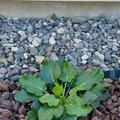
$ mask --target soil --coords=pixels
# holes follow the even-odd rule
[[[6,81],[0,80],[0,120],[25,120],[25,117],[28,110],[29,112],[30,106],[31,105],[23,103],[24,104],[22,104],[14,100],[14,95],[20,90],[20,86],[19,83],[12,81]],[[88,117],[84,118],[80,118],[79,120],[120,120],[120,79],[118,80],[117,80],[112,83],[111,84],[109,89],[111,94],[111,97],[106,101],[102,101],[100,107],[97,109],[93,110],[93,111]]]

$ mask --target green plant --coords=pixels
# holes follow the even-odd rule
[[[97,69],[89,71],[81,71],[68,62],[62,60],[54,61],[56,62],[49,60],[45,60],[42,65],[40,74],[38,76],[32,75],[25,75],[20,78],[19,82],[21,83],[23,90],[22,90],[16,94],[15,99],[20,102],[32,102],[31,107],[31,111],[28,112],[27,117],[28,120],[77,120],[77,117],[86,116],[91,112],[93,108],[98,107],[101,100],[106,99],[109,95],[109,93],[107,89],[109,85],[108,83],[103,82],[104,75],[102,71],[99,69]]]

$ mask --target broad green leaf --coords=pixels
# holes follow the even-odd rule
[[[104,74],[103,71],[100,70],[100,69],[96,69],[91,71],[86,72],[82,72],[77,79],[75,83],[76,86],[80,85],[84,87],[86,90],[90,90],[94,84],[100,81],[104,78]]]
[[[32,110],[27,113],[27,120],[38,120],[38,114],[37,110],[32,109]]]
[[[98,108],[100,105],[100,100],[98,99],[94,101],[91,103],[91,104],[93,108],[94,109]]]
[[[38,110],[40,108],[40,104],[39,100],[36,100],[32,102],[31,107],[33,109]]]
[[[60,120],[77,120],[77,117],[75,116],[71,116],[67,114],[64,113],[62,117],[61,116]]]
[[[45,106],[41,107],[38,112],[39,120],[51,120],[54,118],[52,117],[59,118],[60,118],[63,112],[63,107],[64,106],[60,105],[56,107],[51,107]]]
[[[92,92],[96,93],[96,94],[98,97],[100,93],[101,95],[101,92],[105,91],[109,86],[109,83],[105,82],[105,83],[98,82],[96,85],[95,84],[91,90]]]
[[[91,106],[85,105],[85,104],[82,98],[81,98],[76,95],[72,96],[74,95],[72,95],[68,97],[66,102],[65,107],[67,114],[79,117],[82,116],[86,116],[92,111],[92,107]]]
[[[96,100],[91,103],[91,104],[94,109],[98,108],[100,104],[100,101],[104,101],[108,99],[110,97],[110,93],[108,89],[106,92],[100,94]]]
[[[57,96],[59,96],[63,94],[64,93],[64,89],[63,86],[58,83],[56,83],[54,88],[53,89],[53,93]]]
[[[43,92],[45,92],[47,88],[46,87],[46,83],[42,80],[41,79],[36,77],[33,75],[28,75],[30,76],[24,75],[26,76],[22,76],[19,81],[21,82],[19,83],[21,83],[23,88],[27,90],[28,92],[33,94],[37,96],[39,96],[43,95]]]
[[[19,91],[15,96],[15,100],[21,102],[29,102],[33,101],[37,99],[37,97],[28,93],[23,89],[24,90]]]
[[[61,75],[59,79],[64,82],[70,82],[74,79],[76,74],[77,74],[76,71],[75,67],[70,63],[65,61],[62,66],[62,71]]]
[[[59,58],[57,62],[59,64],[60,68],[64,62],[64,57],[60,57],[62,58]]]
[[[39,102],[43,103],[47,103],[49,107],[50,105],[50,107],[53,106],[57,106],[59,103],[60,102],[59,99],[57,99],[54,95],[47,93],[38,99],[41,101]]]
[[[61,73],[61,70],[59,64],[57,64],[57,62],[49,60],[50,61],[46,61],[43,65],[40,72],[40,76],[42,80],[46,81],[46,82],[51,84],[55,83],[55,80],[56,82],[59,77]]]
[[[75,95],[78,91],[82,91],[85,90],[82,86],[78,86],[73,88],[72,88],[69,93],[71,95]]]
[[[91,103],[95,100],[97,99],[97,98],[96,94],[90,91],[86,91],[84,95],[83,94],[83,99],[86,104],[90,104]]]

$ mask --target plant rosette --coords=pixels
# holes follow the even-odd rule
[[[27,120],[75,120],[79,117],[87,116],[91,111],[99,106],[101,100],[104,100],[109,97],[109,93],[108,88],[109,84],[105,82],[103,82],[104,74],[102,70],[98,69],[99,68],[89,71],[81,71],[70,63],[61,59],[57,60],[59,61],[45,60],[42,64],[42,68],[41,66],[40,74],[36,76],[34,75],[22,75],[19,81],[22,86],[23,89],[20,91],[15,95],[15,99],[20,102],[31,103],[31,109],[27,114]]]

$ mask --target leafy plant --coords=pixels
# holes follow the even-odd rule
[[[27,117],[28,120],[77,120],[77,117],[86,116],[95,108],[99,106],[100,101],[105,99],[105,98],[109,97],[109,93],[107,89],[109,85],[108,83],[103,82],[104,75],[102,71],[103,70],[97,69],[89,71],[81,71],[74,66],[70,63],[62,60],[55,61],[49,60],[45,60],[42,64],[41,71],[39,75],[38,76],[32,75],[23,75],[19,80],[21,84],[23,89],[19,92],[16,94],[15,99],[20,102],[31,102],[31,111],[28,112]]]

